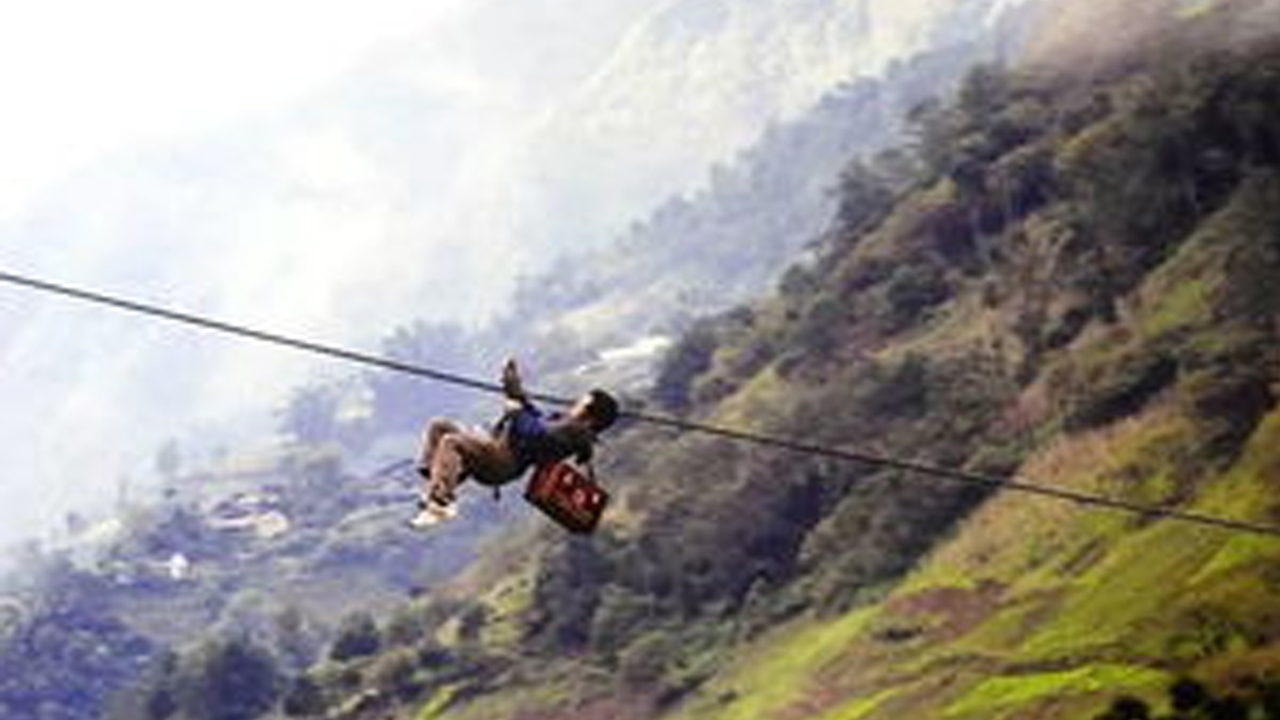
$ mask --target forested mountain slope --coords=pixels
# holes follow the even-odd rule
[[[1240,1],[1202,10],[1162,37],[1159,51],[1145,45],[1086,72],[975,70],[954,100],[917,109],[912,170],[858,161],[846,170],[834,232],[812,261],[789,270],[777,296],[702,323],[672,350],[654,402],[695,419],[990,472],[1016,472],[1037,482],[1248,520],[1280,523],[1275,397],[1279,346],[1274,285],[1280,274],[1280,45],[1261,37],[1227,48],[1206,46],[1201,31],[1225,17],[1267,5]],[[608,447],[605,471],[622,495],[605,529],[589,540],[566,538],[553,528],[500,545],[452,591],[403,610],[382,652],[318,666],[290,694],[296,714],[329,717],[515,718],[890,718],[1083,717],[1099,711],[1116,691],[1158,696],[1174,676],[1194,674],[1222,693],[1275,679],[1280,622],[1271,603],[1280,582],[1280,541],[1126,515],[636,426]]]

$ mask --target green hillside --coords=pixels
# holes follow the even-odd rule
[[[912,142],[901,150],[851,162],[842,176],[833,228],[805,261],[788,270],[773,297],[697,323],[671,350],[649,401],[660,409],[698,420],[985,472],[1018,474],[1037,483],[1244,520],[1280,524],[1280,303],[1280,40],[1256,30],[1225,45],[1205,42],[1241,17],[1270,19],[1271,3],[1240,1],[1186,8],[1161,37],[1083,67],[976,68],[953,100],[922,105],[911,115]],[[1161,707],[1168,684],[1194,676],[1216,694],[1257,692],[1280,677],[1280,539],[1138,516],[634,425],[607,446],[602,473],[620,496],[605,527],[591,539],[570,538],[551,526],[496,539],[464,576],[380,622],[344,626],[327,658],[299,677],[279,680],[279,713],[314,718],[787,720],[1090,718],[1123,693]],[[157,672],[135,700],[147,709],[190,690],[209,658],[195,654]]]

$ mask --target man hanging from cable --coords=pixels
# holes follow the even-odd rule
[[[434,419],[427,425],[417,471],[423,477],[418,513],[409,523],[419,530],[456,516],[456,488],[468,478],[495,488],[518,479],[532,466],[542,466],[572,458],[589,469],[594,445],[599,434],[610,428],[618,417],[618,403],[609,393],[595,388],[581,398],[565,413],[544,413],[534,405],[524,390],[516,363],[510,358],[502,368],[501,383],[506,399],[503,415],[489,432],[468,430],[448,419]]]

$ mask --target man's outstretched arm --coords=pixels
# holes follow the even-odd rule
[[[504,364],[501,377],[502,389],[509,402],[517,403],[517,409],[528,404],[529,400],[523,386],[515,359],[510,357]]]

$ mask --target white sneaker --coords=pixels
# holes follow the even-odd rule
[[[455,503],[444,504],[433,501],[428,501],[423,508],[408,523],[414,529],[426,529],[444,521],[457,517],[457,509]]]
[[[440,521],[440,517],[426,509],[423,509],[407,522],[413,530],[423,530],[435,525]]]

